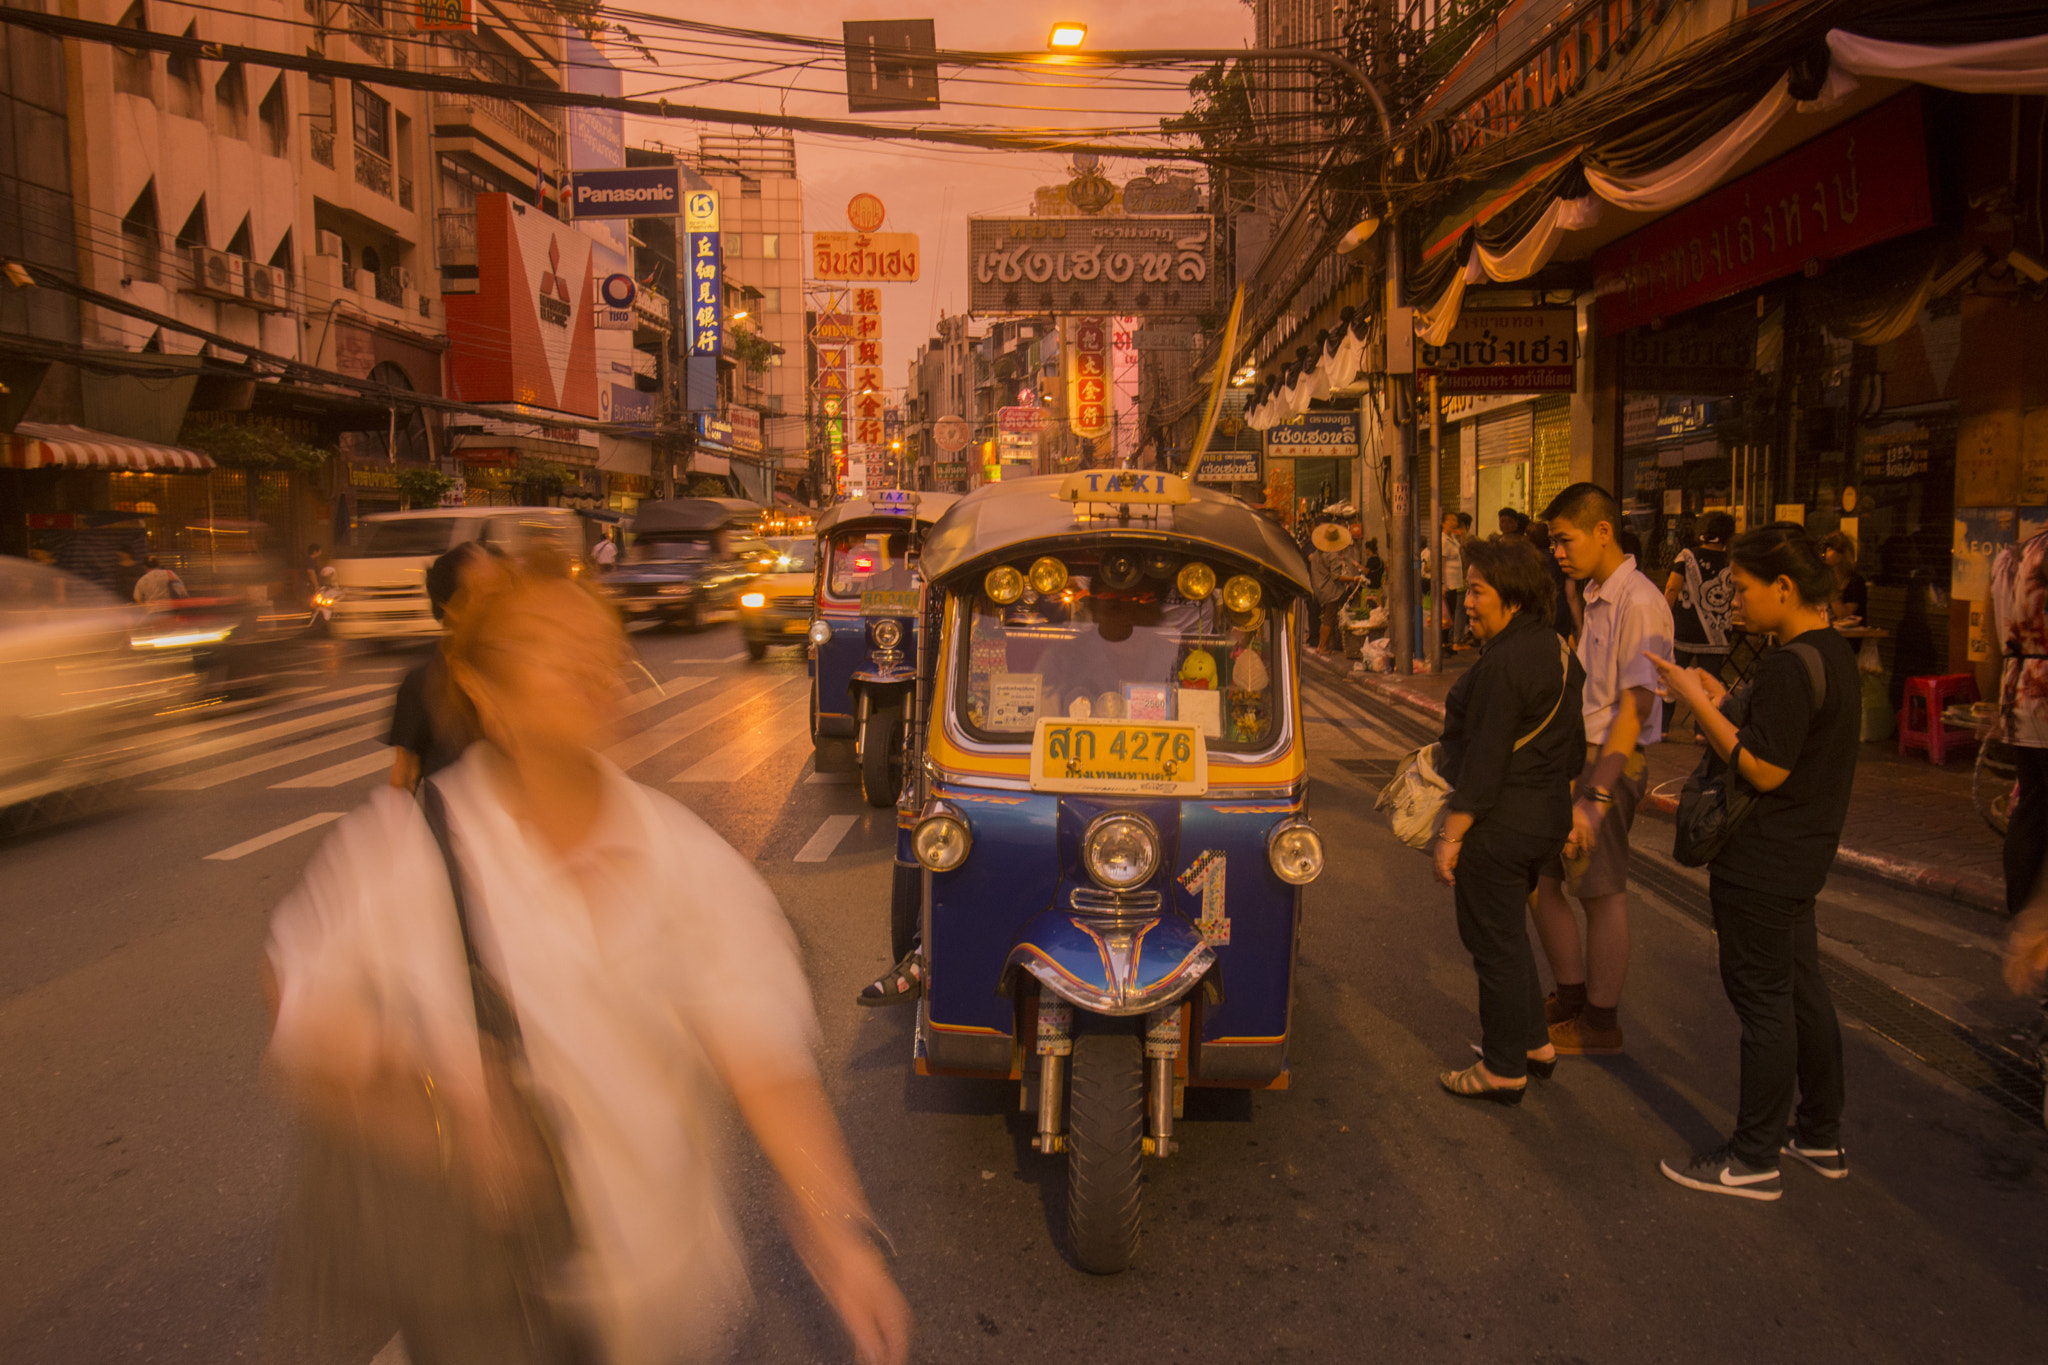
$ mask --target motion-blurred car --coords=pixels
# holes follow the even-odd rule
[[[148,613],[82,578],[22,559],[0,556],[0,810],[92,781],[97,772],[91,757],[116,730],[181,702],[196,691],[193,642],[159,630]]]
[[[761,574],[744,587],[739,599],[739,624],[748,654],[753,660],[761,660],[773,644],[808,645],[807,631],[813,614],[815,579],[815,542],[809,537],[776,537],[760,542],[770,552],[760,560]]]
[[[425,590],[425,572],[440,555],[467,541],[477,541],[515,556],[542,547],[564,555],[574,568],[582,565],[584,534],[578,515],[568,509],[540,507],[459,507],[365,516],[363,544],[335,550],[336,584],[324,594],[329,634],[342,639],[381,639],[434,636],[441,632]]]
[[[754,504],[734,499],[693,498],[642,502],[628,528],[632,543],[616,567],[602,579],[604,588],[628,621],[651,619],[695,631],[710,612],[733,609],[743,586],[753,578],[756,570],[738,551],[760,509]]]

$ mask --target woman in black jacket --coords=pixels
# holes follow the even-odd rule
[[[1571,783],[1583,761],[1582,669],[1551,627],[1554,590],[1540,552],[1525,538],[1497,538],[1465,544],[1466,610],[1482,655],[1450,691],[1441,741],[1441,772],[1453,785],[1444,826],[1435,846],[1434,869],[1438,880],[1454,886],[1459,933],[1478,974],[1482,1041],[1474,1066],[1440,1075],[1440,1083],[1453,1095],[1519,1104],[1531,1073],[1548,1077],[1556,1058],[1548,1036],[1541,987],[1525,923],[1525,906],[1541,867],[1558,852],[1571,828]]]
[[[1663,1162],[1663,1174],[1688,1188],[1758,1200],[1778,1200],[1780,1154],[1790,1155],[1830,1179],[1848,1174],[1838,1131],[1844,1096],[1842,1040],[1818,958],[1815,902],[1834,860],[1849,803],[1859,735],[1861,691],[1854,653],[1826,619],[1836,581],[1820,550],[1798,525],[1780,522],[1738,535],[1728,548],[1735,599],[1747,630],[1776,637],[1778,647],[1757,661],[1750,683],[1731,697],[1711,674],[1655,660],[1667,694],[1693,706],[1702,738],[1758,798],[1710,864],[1709,888],[1723,985],[1741,1024],[1740,1101],[1732,1139],[1682,1163]],[[1795,1091],[1800,1103],[1788,1132]]]

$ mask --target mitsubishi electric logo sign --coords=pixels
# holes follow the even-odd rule
[[[555,326],[566,328],[572,313],[568,283],[561,273],[561,253],[559,240],[551,236],[548,251],[548,268],[541,273],[538,294],[538,309],[541,319]]]

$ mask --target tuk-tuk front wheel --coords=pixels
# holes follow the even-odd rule
[[[901,789],[905,738],[902,700],[897,699],[886,702],[875,702],[869,708],[859,734],[859,756],[863,797],[869,806],[878,809],[893,806]]]
[[[1138,1240],[1141,1202],[1141,1168],[1146,1117],[1143,1045],[1135,1030],[1077,1033],[1070,1061],[1067,1150],[1068,1166],[1068,1231],[1072,1251],[1079,1268],[1094,1274],[1116,1274],[1128,1268],[1134,1258]]]

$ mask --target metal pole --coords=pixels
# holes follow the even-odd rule
[[[1438,378],[1432,373],[1429,382],[1429,402],[1431,439],[1430,502],[1429,525],[1425,533],[1431,546],[1432,580],[1430,619],[1426,624],[1426,647],[1427,671],[1433,675],[1442,671],[1443,620],[1447,601],[1447,566],[1445,562],[1446,546],[1442,532],[1443,510],[1442,473],[1443,469],[1442,428]]]
[[[1391,428],[1393,438],[1386,453],[1392,467],[1387,525],[1388,549],[1386,557],[1394,671],[1403,676],[1412,674],[1415,655],[1415,632],[1418,614],[1413,503],[1414,456],[1412,422],[1400,420],[1399,410],[1401,376],[1387,373],[1382,433]],[[1400,324],[1401,272],[1398,231],[1384,230],[1386,258],[1383,347],[1390,357],[1395,344],[1393,329]]]
[[[669,379],[671,417],[675,425],[665,444],[661,482],[663,499],[675,497],[674,470],[681,443],[680,431],[686,415],[687,399],[686,379],[684,372],[688,350],[684,340],[682,290],[685,286],[686,254],[683,218],[673,219],[674,243],[674,266],[668,300],[670,352]]]

